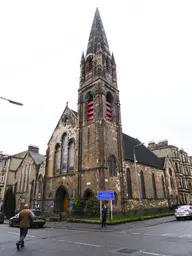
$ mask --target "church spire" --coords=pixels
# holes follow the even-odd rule
[[[98,48],[98,45],[101,46],[102,50],[108,54],[110,54],[109,46],[103,24],[100,15],[99,10],[97,7],[95,14],[89,38],[86,55],[93,54],[95,54]]]

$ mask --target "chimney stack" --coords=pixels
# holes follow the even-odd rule
[[[158,145],[163,146],[167,146],[168,144],[168,140],[161,140],[163,141],[159,141],[158,144]]]
[[[156,144],[154,141],[150,141],[148,144],[148,148],[150,149],[155,148]]]
[[[28,151],[35,153],[37,153],[38,155],[39,151],[39,147],[38,146],[30,145],[28,147]]]

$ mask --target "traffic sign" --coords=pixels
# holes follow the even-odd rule
[[[98,200],[114,200],[114,191],[98,191],[97,194]]]

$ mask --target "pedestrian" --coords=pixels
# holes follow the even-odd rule
[[[104,204],[104,208],[102,210],[102,227],[106,227],[107,217],[107,206],[108,205]]]
[[[30,228],[31,217],[32,219],[32,214],[30,210],[29,211],[29,207],[26,203],[24,206],[24,209],[20,211],[19,216],[20,232],[20,238],[18,242],[16,244],[17,250],[20,250],[20,245],[22,249],[24,246],[24,240],[27,235],[28,231],[29,226]]]

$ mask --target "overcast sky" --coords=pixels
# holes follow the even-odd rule
[[[38,145],[41,153],[45,154],[47,143],[65,107],[67,101],[69,101],[69,107],[75,110],[77,109],[77,91],[79,86],[80,62],[82,51],[86,51],[90,31],[96,7],[98,6],[100,11],[110,48],[114,53],[117,65],[118,82],[121,103],[123,131],[129,135],[137,138],[147,145],[150,140],[159,140],[168,139],[169,143],[183,149],[192,155],[192,144],[191,140],[192,124],[191,112],[192,78],[192,35],[191,31],[192,21],[192,1],[171,1],[167,0],[155,1],[104,0],[100,1],[88,0],[52,1],[46,0],[30,1],[12,0],[0,1],[0,96],[24,103],[23,107],[10,104],[0,99],[0,148],[4,153],[13,154],[27,149],[29,144]]]

